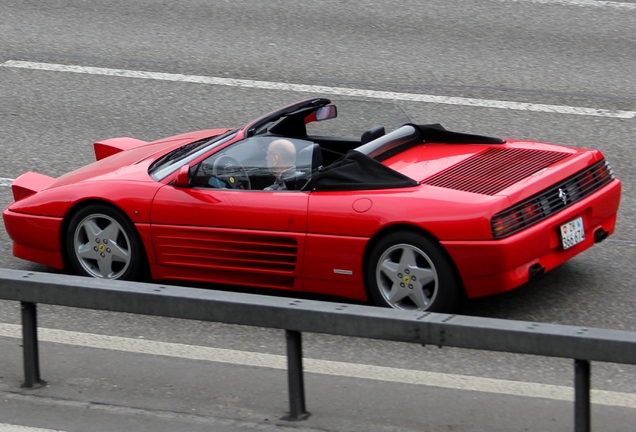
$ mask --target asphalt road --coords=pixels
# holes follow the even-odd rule
[[[0,205],[11,203],[9,180],[28,170],[56,176],[93,161],[92,142],[123,135],[150,140],[191,130],[222,126],[236,126],[279,106],[332,89],[335,98],[355,89],[358,100],[396,100],[416,122],[440,122],[449,129],[505,137],[524,138],[601,149],[624,184],[617,234],[563,266],[510,293],[467,302],[461,314],[636,331],[634,278],[636,245],[635,186],[636,104],[636,1],[546,0],[334,1],[164,1],[0,0],[0,145],[4,155],[0,165]],[[263,367],[170,357],[164,344],[154,354],[122,353],[113,348],[44,342],[46,390],[20,391],[19,340],[3,334],[0,339],[0,432],[8,424],[72,431],[109,429],[144,430],[178,429],[239,430],[270,426],[286,409],[284,379],[272,364]],[[571,387],[573,371],[570,361],[307,335],[304,352],[309,359],[367,366],[383,366],[406,372],[437,372],[449,383],[459,374],[475,386],[462,390],[383,381],[381,371],[370,378],[352,378],[350,371],[330,378],[308,373],[310,421],[278,427],[342,430],[571,430],[571,402],[553,401],[538,390],[526,397],[513,394],[514,382]],[[41,307],[41,326],[76,333],[76,340],[91,340],[93,334],[242,352],[283,355],[284,337],[277,331],[47,307]],[[593,388],[612,392],[619,402],[594,408],[595,425],[604,430],[631,430],[636,418],[636,367],[596,363],[593,367]],[[0,267],[51,271],[12,257],[7,233],[0,229]],[[19,309],[14,303],[0,303],[0,325],[19,324]],[[240,86],[231,80],[214,84],[165,79],[162,74],[244,80]],[[508,398],[480,388],[483,378],[502,379]],[[228,380],[206,381],[200,368],[212,367]],[[118,76],[104,74],[111,69],[126,71]],[[150,73],[149,79],[134,78],[142,71]],[[176,415],[176,427],[164,414]],[[95,407],[107,407],[94,417]]]

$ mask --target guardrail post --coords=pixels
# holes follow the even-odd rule
[[[287,353],[288,367],[288,384],[290,409],[289,416],[283,417],[288,420],[305,420],[309,415],[306,411],[303,373],[302,358],[302,334],[298,331],[286,330]]]
[[[591,374],[590,367],[590,362],[586,360],[581,360],[575,359],[575,432],[590,432],[591,428],[590,384],[590,378]]]
[[[37,330],[37,319],[36,304],[28,302],[21,302],[22,331],[23,339],[23,358],[25,377],[25,381],[22,387],[31,388],[45,384],[40,377],[39,360]]]

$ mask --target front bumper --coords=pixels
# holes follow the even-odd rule
[[[61,218],[48,217],[14,212],[6,208],[2,213],[6,230],[13,241],[13,253],[16,257],[60,269],[64,269],[64,261],[61,249],[61,240],[60,235],[62,222]]]

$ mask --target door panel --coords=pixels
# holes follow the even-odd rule
[[[158,264],[196,273],[198,279],[205,279],[213,282],[275,287],[284,289],[297,288],[301,268],[307,224],[307,212],[308,192],[278,192],[213,189],[178,188],[168,185],[159,190],[153,202],[151,217],[153,245]]]

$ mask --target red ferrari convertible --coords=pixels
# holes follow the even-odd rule
[[[470,298],[508,291],[561,264],[613,233],[622,188],[601,152],[523,140],[503,139],[448,131],[438,124],[404,124],[394,129],[378,124],[369,112],[349,119],[367,122],[366,130],[356,136],[332,132],[348,122],[329,100],[315,97],[282,108],[237,129],[225,128],[198,131],[151,142],[130,138],[116,138],[94,143],[96,162],[55,179],[32,171],[22,175],[11,185],[15,201],[3,213],[5,226],[13,242],[13,255],[27,260],[97,278],[175,280],[257,287],[326,294],[366,301],[398,309],[418,311],[450,311],[464,294]]]

